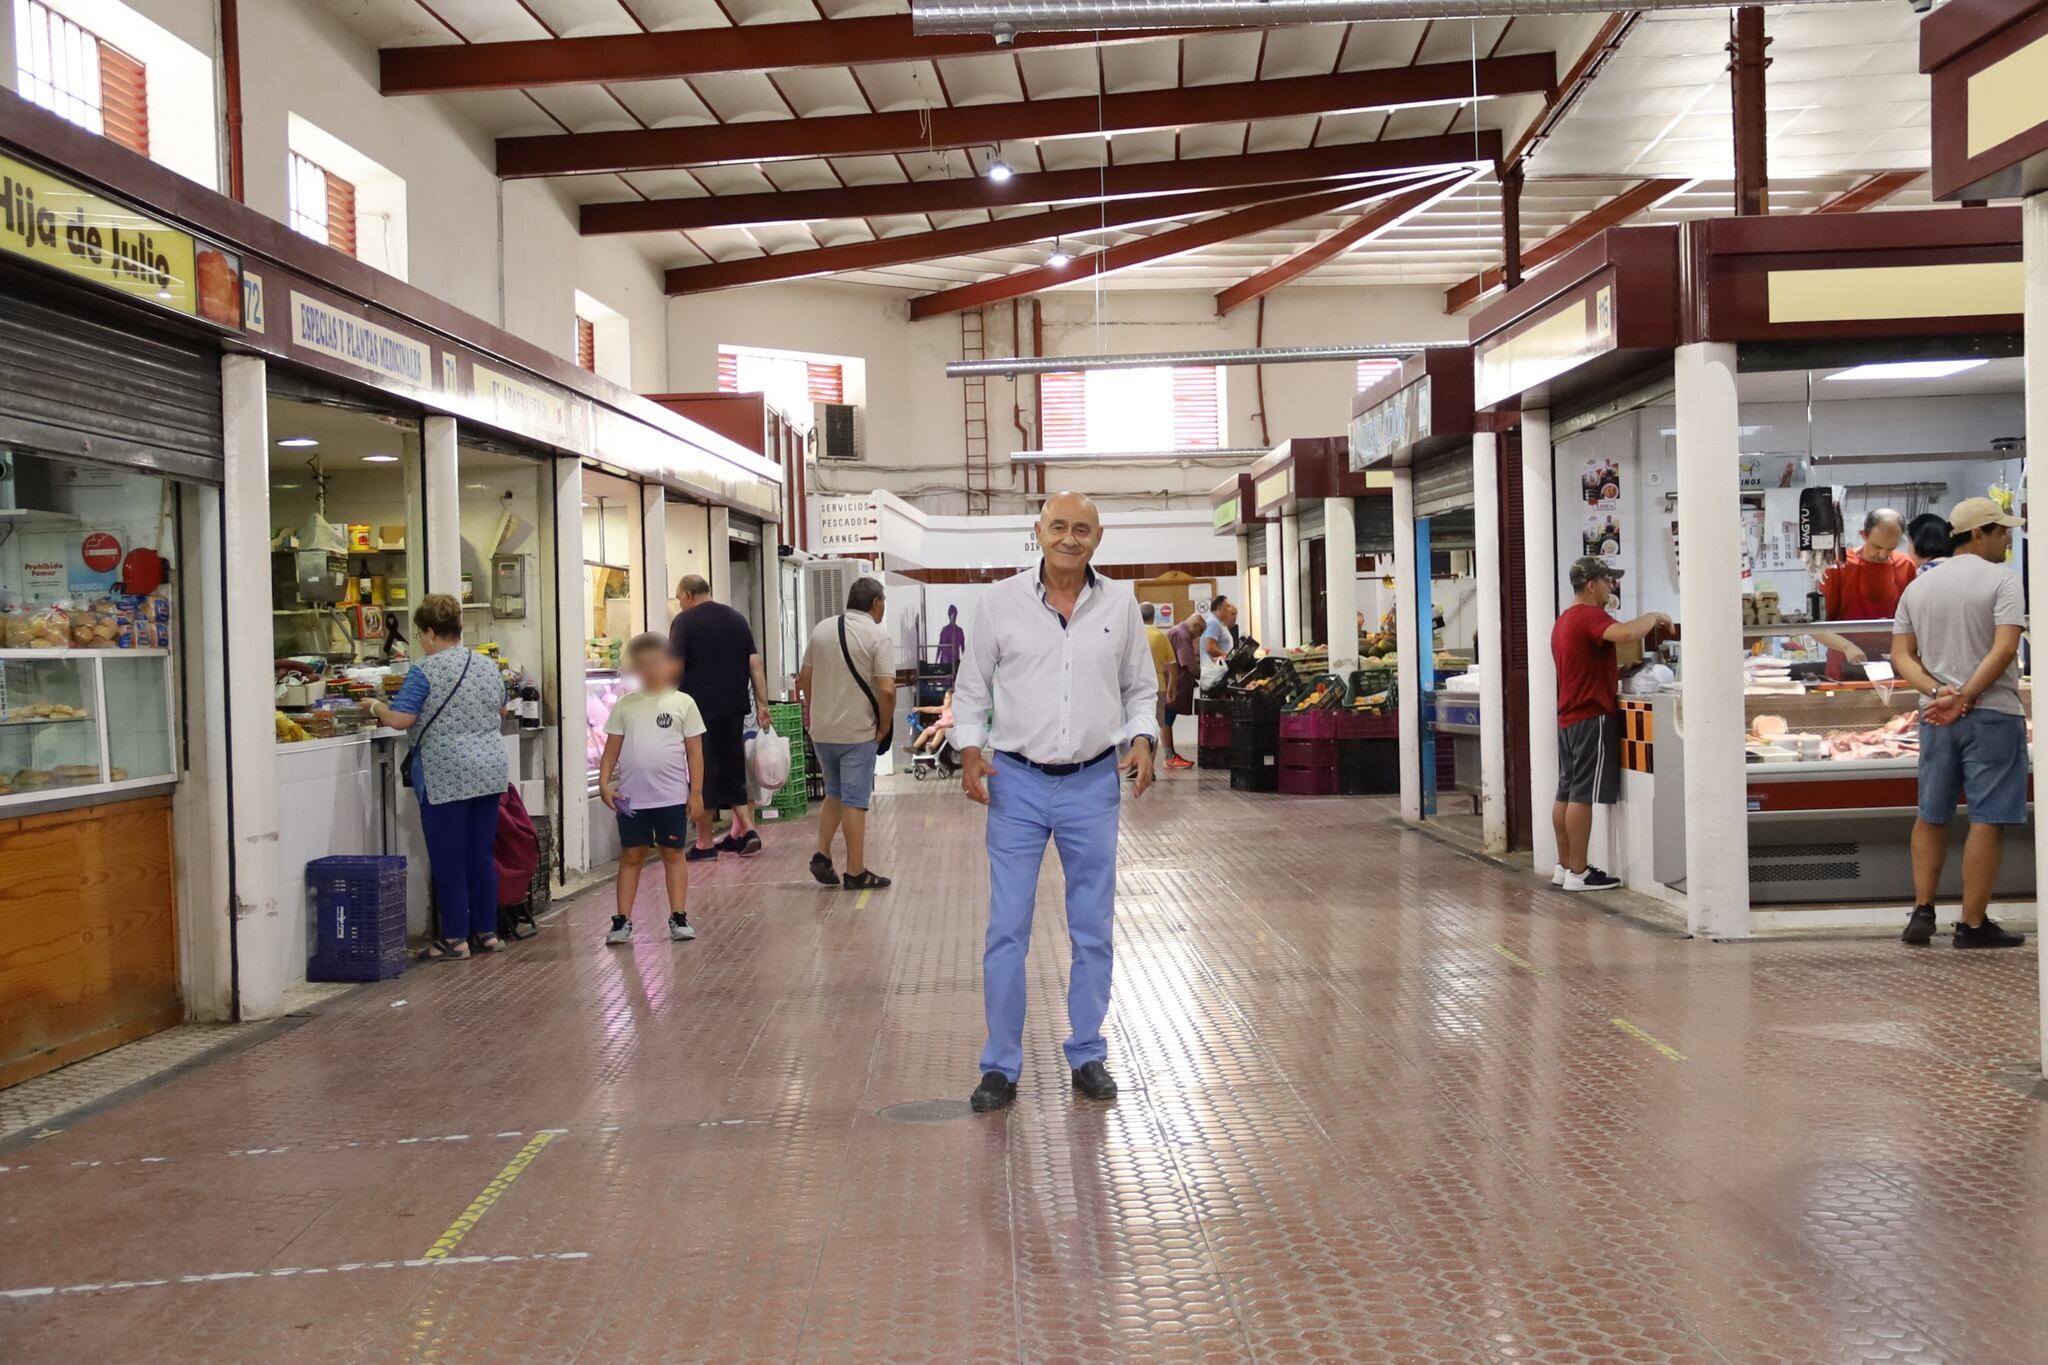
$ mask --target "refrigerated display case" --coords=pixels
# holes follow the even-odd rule
[[[0,649],[0,814],[55,797],[120,795],[174,782],[177,770],[172,719],[174,699],[169,649],[9,649]]]

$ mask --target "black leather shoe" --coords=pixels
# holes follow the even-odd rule
[[[1093,1061],[1072,1072],[1072,1086],[1090,1101],[1110,1101],[1118,1096],[1118,1086],[1102,1061]]]
[[[977,1113],[989,1113],[1008,1107],[1016,1098],[1016,1085],[999,1071],[989,1071],[984,1074],[979,1085],[970,1098],[971,1109]]]

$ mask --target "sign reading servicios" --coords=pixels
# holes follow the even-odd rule
[[[174,311],[237,328],[240,324],[239,262],[222,251],[141,214],[124,204],[90,193],[41,170],[0,155],[0,249]]]

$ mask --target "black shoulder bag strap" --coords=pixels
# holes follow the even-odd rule
[[[865,675],[855,664],[848,645],[847,617],[843,612],[838,619],[838,635],[843,657],[851,675],[867,700],[874,716],[877,731],[881,732],[884,727],[884,721],[877,697]],[[889,733],[880,736],[877,741],[876,754],[887,753],[893,744],[893,718],[888,725]]]
[[[424,740],[434,724],[464,683],[471,664],[476,656],[474,651],[466,651],[465,661],[455,686],[421,728],[417,736],[410,741],[405,759],[401,767],[401,780],[404,787],[409,789],[413,787],[413,756],[421,753]]]

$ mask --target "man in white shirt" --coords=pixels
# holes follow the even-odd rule
[[[1155,668],[1135,595],[1128,585],[1101,578],[1089,565],[1103,535],[1098,509],[1083,495],[1063,492],[1046,501],[1036,528],[1042,560],[983,594],[956,681],[954,745],[961,755],[964,791],[989,809],[987,833],[991,888],[984,962],[984,992],[988,1037],[981,1059],[982,1079],[970,1102],[977,1113],[998,1110],[1013,1102],[1021,1069],[1026,997],[1025,967],[1040,867],[1048,839],[1057,845],[1066,885],[1066,913],[1073,960],[1068,995],[1071,1034],[1063,1046],[1075,1089],[1094,1101],[1115,1098],[1102,1031],[1111,989],[1113,912],[1121,769],[1133,773],[1135,796],[1151,786],[1157,733]],[[1130,747],[1121,765],[1114,758],[1123,743]]]

